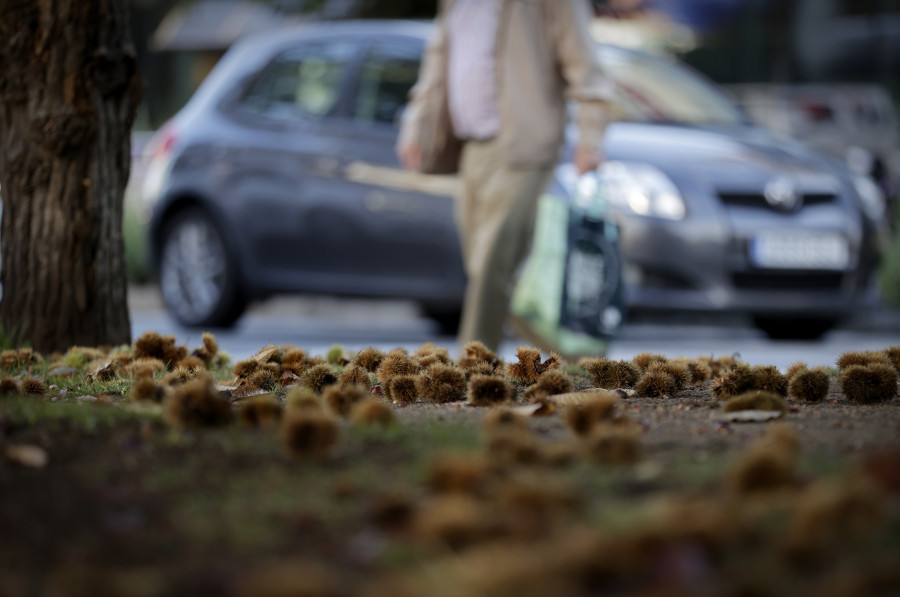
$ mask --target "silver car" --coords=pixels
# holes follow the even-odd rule
[[[465,281],[453,217],[452,180],[401,171],[394,150],[398,122],[432,26],[426,23],[366,21],[316,24],[242,40],[228,52],[187,105],[158,133],[142,190],[152,209],[151,244],[164,300],[175,319],[191,327],[233,324],[251,299],[287,292],[413,298],[451,329],[459,309]],[[771,336],[819,336],[858,306],[878,258],[877,232],[884,204],[873,184],[800,144],[777,141],[749,123],[743,113],[713,85],[674,61],[598,44],[607,72],[616,82],[618,119],[609,129],[601,174],[622,230],[627,303],[631,309],[745,312]],[[549,192],[566,198],[575,181],[568,155],[563,156]]]

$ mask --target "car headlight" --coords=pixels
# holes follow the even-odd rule
[[[679,190],[668,176],[656,167],[645,163],[617,161],[609,161],[601,165],[598,172],[601,182],[604,186],[607,199],[614,205],[641,216],[652,217],[676,221],[684,219],[686,212],[686,206]]]
[[[886,207],[884,195],[879,187],[870,177],[862,175],[854,175],[853,180],[856,191],[860,198],[863,209],[866,215],[874,222],[881,222],[885,215]]]

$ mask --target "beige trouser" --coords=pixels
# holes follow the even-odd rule
[[[504,164],[504,157],[496,140],[484,142],[469,142],[464,146],[460,167],[462,186],[456,207],[460,238],[468,281],[458,339],[461,347],[470,341],[479,340],[492,350],[497,350],[502,340],[504,323],[507,317],[517,268],[525,257],[531,242],[538,200],[552,175],[552,167],[523,169],[512,168]]]

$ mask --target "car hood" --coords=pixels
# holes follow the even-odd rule
[[[788,175],[806,181],[810,187],[833,187],[839,184],[844,167],[795,140],[775,137],[763,129],[751,127],[694,127],[681,125],[630,123],[614,123],[609,129],[606,144],[606,159],[648,162],[660,167],[675,178],[693,175],[738,187],[753,186],[781,175]]]

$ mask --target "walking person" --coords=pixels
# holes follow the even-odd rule
[[[600,166],[611,88],[602,71],[588,28],[592,14],[587,0],[448,0],[441,2],[433,36],[429,44],[403,120],[397,150],[404,167],[431,173],[460,172],[461,190],[457,199],[456,214],[468,282],[459,333],[460,346],[477,339],[495,351],[501,343],[517,268],[528,252],[539,198],[552,175],[563,144],[570,100],[574,103],[574,120],[578,131],[573,160],[580,175]]]

